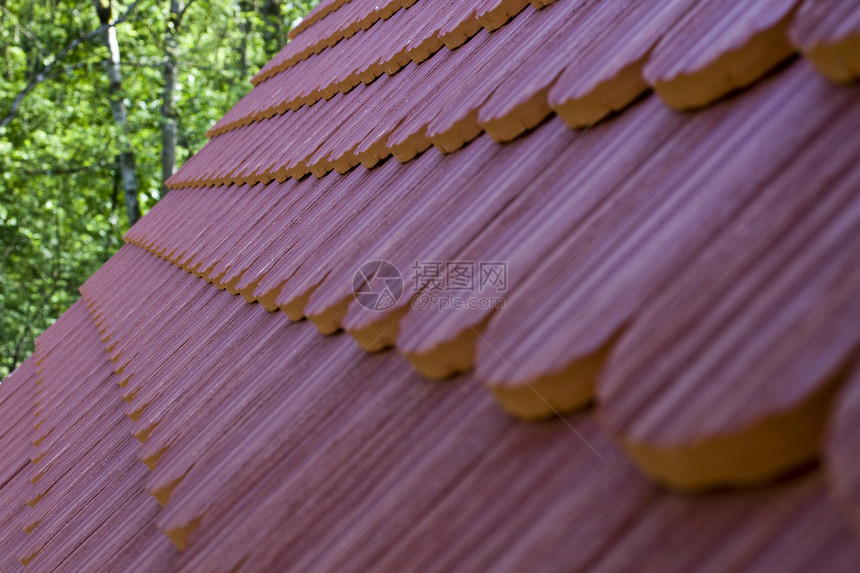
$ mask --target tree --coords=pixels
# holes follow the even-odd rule
[[[121,17],[110,23],[104,24],[95,30],[72,40],[69,44],[59,51],[46,63],[38,71],[34,70],[25,87],[16,94],[6,113],[0,120],[0,128],[4,127],[15,118],[25,97],[41,83],[49,78],[55,67],[59,64],[74,50],[80,45],[104,34],[108,26],[114,26],[126,20],[136,7],[140,0],[135,0]],[[8,45],[3,43],[4,59],[7,63],[5,81],[12,81],[11,70],[9,66],[9,52]],[[17,22],[17,18],[8,10],[6,0],[3,0],[2,9],[3,13]],[[23,34],[32,39],[36,44],[40,44],[35,36],[24,27],[20,27]],[[29,13],[32,17],[32,9]],[[18,30],[16,25],[16,36]]]
[[[251,88],[249,78],[280,48],[293,21],[312,7],[313,1],[268,4],[262,0],[177,0],[103,0],[94,7],[46,0],[0,0],[0,379],[32,352],[33,339],[79,296],[77,289],[122,243],[121,237],[133,218],[124,207],[127,194],[124,165],[134,171],[140,212],[145,213],[164,192],[163,182],[172,164],[180,164],[205,143],[205,131]],[[125,123],[116,121],[115,103],[123,104]],[[123,150],[129,150],[132,161],[122,161]],[[116,53],[111,52],[111,29],[114,34]]]
[[[166,24],[164,40],[164,56],[162,66],[163,87],[161,112],[162,116],[162,144],[161,159],[162,179],[161,196],[169,192],[165,182],[175,172],[176,162],[177,128],[177,118],[174,103],[176,87],[177,64],[176,53],[178,44],[177,36],[181,27],[184,13],[194,0],[189,0],[184,6],[180,0],[170,0],[169,16]]]
[[[113,6],[111,0],[94,0],[97,15],[100,21],[104,45],[108,51],[109,56],[105,63],[105,67],[109,80],[110,106],[113,119],[117,126],[117,136],[119,152],[117,158],[118,171],[123,185],[125,204],[130,226],[134,224],[141,216],[138,198],[139,187],[135,167],[135,157],[129,140],[128,121],[127,112],[122,90],[121,58],[116,26],[112,19]]]

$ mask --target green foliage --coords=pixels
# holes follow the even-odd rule
[[[73,49],[39,85],[23,99],[18,115],[0,131],[0,380],[32,352],[34,338],[79,297],[77,287],[120,247],[128,223],[117,173],[117,128],[111,117],[107,75],[103,64],[108,51],[97,38]],[[178,78],[175,103],[179,120],[177,158],[179,166],[205,143],[205,131],[251,88],[249,78],[282,46],[289,28],[315,4],[316,0],[285,2],[229,0],[195,0],[189,5],[178,33]],[[144,213],[160,198],[161,101],[164,36],[170,12],[170,0],[143,0],[125,23],[116,26],[122,59],[123,95],[127,105],[130,137],[140,183],[139,202]],[[46,0],[0,0],[0,117],[5,116],[18,93],[70,42],[100,26],[93,2]],[[126,11],[132,0],[124,0],[113,5],[114,19]],[[280,6],[281,17],[272,17],[272,7]]]

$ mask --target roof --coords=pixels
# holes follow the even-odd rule
[[[35,354],[0,385],[0,552],[2,569],[194,571],[338,570],[856,570],[860,559],[860,472],[856,420],[860,407],[860,105],[860,22],[860,9],[835,0],[729,2],[568,0],[366,1],[323,0],[253,81],[255,87],[209,131],[210,141],[170,179],[171,192],[125,235],[126,243],[81,289],[81,299],[37,340]]]

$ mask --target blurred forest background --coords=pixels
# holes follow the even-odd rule
[[[32,352],[34,338],[79,297],[77,288],[121,246],[123,232],[164,194],[163,180],[205,143],[205,131],[251,88],[249,80],[286,42],[287,31],[318,1],[242,0],[86,0],[0,0],[0,380]]]

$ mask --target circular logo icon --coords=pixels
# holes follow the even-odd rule
[[[393,307],[401,297],[403,290],[403,279],[398,269],[388,261],[375,260],[363,263],[356,272],[353,279],[353,291],[356,301],[364,308],[375,311],[382,311]]]

